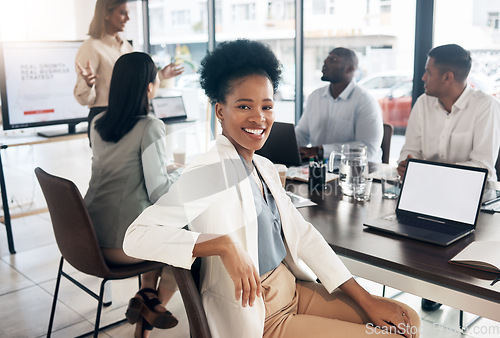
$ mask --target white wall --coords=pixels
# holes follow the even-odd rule
[[[6,1],[2,0],[0,3],[0,41],[18,41],[41,40],[80,40],[85,39],[89,24],[94,13],[95,0],[24,0]]]

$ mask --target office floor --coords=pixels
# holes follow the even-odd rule
[[[0,233],[0,337],[40,337],[45,336],[47,328],[59,259],[60,255],[53,236],[49,215],[45,212],[35,215],[14,219],[12,223],[17,254],[9,255],[5,231],[2,225]],[[2,151],[8,193],[11,204],[11,213],[35,209],[44,206],[44,200],[33,172],[34,167],[40,166],[51,173],[73,180],[82,192],[86,192],[90,171],[90,159],[91,153],[86,139],[32,146],[14,147]],[[483,318],[478,321],[464,335],[458,330],[458,321],[459,311],[445,306],[433,313],[424,313],[420,307],[420,298],[403,292],[395,297],[416,309],[422,318],[422,337],[500,337],[500,324]],[[94,320],[96,303],[93,299],[67,281],[63,279],[54,325],[54,337],[72,337],[92,329]],[[128,300],[137,291],[137,279],[112,282],[112,305],[103,310],[103,324],[123,318]],[[151,337],[165,337],[182,338],[189,337],[187,320],[180,295],[177,293],[167,307],[179,318],[179,326],[169,330],[154,330]],[[102,332],[101,337],[133,337],[133,327],[127,323]],[[70,268],[70,274],[97,290],[100,282],[97,278],[89,277]],[[383,286],[366,280],[357,280],[371,292],[381,296]],[[393,161],[404,141],[402,136],[395,136],[392,151]],[[397,294],[397,290],[388,289],[386,295],[390,296]],[[185,139],[198,145],[189,134]],[[466,314],[466,320],[474,317]]]

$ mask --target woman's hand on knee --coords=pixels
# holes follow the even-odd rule
[[[380,298],[371,297],[371,299],[364,308],[367,314],[374,325],[392,333],[398,333],[408,338],[412,338],[415,333],[413,328],[413,324],[409,315],[405,309],[396,303]]]

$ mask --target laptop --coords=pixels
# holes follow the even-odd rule
[[[435,244],[446,246],[474,232],[481,205],[481,201],[489,170],[482,168],[413,159],[409,159],[395,213],[367,221],[364,225],[370,228]]]
[[[188,120],[187,114],[182,96],[179,95],[177,96],[155,97],[152,101],[152,106],[154,114],[166,124],[174,123],[187,122],[191,122],[195,120]]]
[[[283,164],[289,167],[292,166],[301,166],[302,163],[299,151],[297,140],[295,134],[295,124],[279,122],[274,122],[273,126],[266,142],[262,148],[255,153],[265,157],[275,164]]]

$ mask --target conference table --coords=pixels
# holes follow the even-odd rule
[[[286,189],[300,196],[309,198],[318,205],[298,209],[305,219],[313,224],[340,257],[352,274],[396,289],[439,302],[458,309],[500,322],[500,282],[490,286],[497,274],[452,264],[448,261],[473,241],[500,240],[500,214],[480,213],[476,229],[474,233],[446,247],[439,246],[366,228],[363,224],[365,220],[394,212],[397,200],[382,199],[381,184],[373,182],[371,201],[359,202],[343,195],[337,180],[327,183],[324,193],[308,194],[308,184],[287,180]]]

